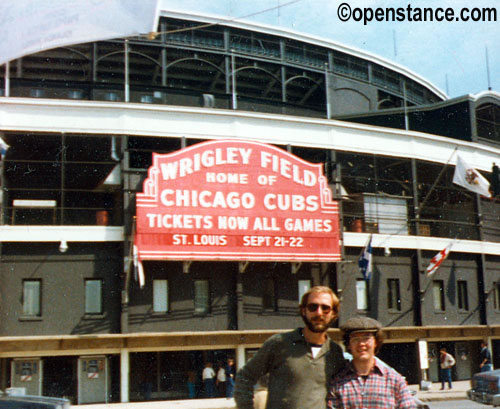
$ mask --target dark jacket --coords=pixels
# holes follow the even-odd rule
[[[313,358],[310,347],[303,337],[300,328],[290,332],[274,335],[265,342],[257,353],[237,374],[234,396],[239,409],[253,409],[253,389],[259,378],[269,372],[268,398],[266,409],[320,409],[326,407],[327,386],[333,375],[345,366],[342,350],[336,343],[329,339],[323,345],[317,356]]]

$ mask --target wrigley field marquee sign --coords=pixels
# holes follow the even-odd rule
[[[340,261],[340,255],[338,204],[332,198],[321,164],[309,163],[279,148],[261,143],[236,140],[220,140],[200,143],[169,154],[153,154],[153,163],[144,184],[143,192],[137,194],[137,228],[135,240],[139,260],[187,260]]]

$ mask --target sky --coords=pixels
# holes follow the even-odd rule
[[[162,0],[158,0],[162,8],[192,13],[213,15],[274,26],[307,35],[313,35],[376,55],[406,68],[429,81],[451,98],[486,91],[489,85],[493,91],[500,92],[500,48],[497,43],[500,38],[500,0],[494,0],[362,0]],[[341,10],[344,14],[348,5],[354,18],[359,20],[363,9],[368,8],[374,12],[378,8],[403,8],[403,17],[409,16],[415,21],[417,9],[430,8],[434,10],[452,8],[456,16],[464,8],[496,8],[497,21],[488,22],[470,21],[434,21],[430,22],[408,21],[372,21],[365,24],[352,18],[346,23],[339,18],[339,6],[345,3]],[[410,4],[411,12],[406,11]]]

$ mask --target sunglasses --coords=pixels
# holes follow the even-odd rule
[[[324,313],[329,313],[332,309],[331,305],[312,303],[310,303],[306,305],[306,307],[309,312],[313,312],[317,311],[318,308],[321,308],[321,311]]]

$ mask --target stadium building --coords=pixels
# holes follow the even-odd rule
[[[126,38],[61,47],[17,59],[1,69],[0,133],[9,147],[2,159],[1,175],[0,276],[0,388],[21,387],[31,394],[70,397],[74,403],[110,402],[188,398],[188,372],[197,373],[198,391],[204,362],[220,363],[233,356],[240,367],[271,334],[302,325],[296,308],[301,294],[313,285],[329,285],[342,300],[340,323],[358,313],[378,319],[387,327],[387,340],[379,356],[406,376],[409,382],[438,381],[438,348],[445,345],[457,359],[453,379],[469,379],[478,369],[480,340],[487,339],[499,367],[500,347],[500,202],[452,183],[458,156],[498,188],[498,176],[492,165],[500,162],[500,94],[492,91],[452,99],[412,71],[370,54],[327,40],[262,25],[162,10],[157,36]],[[208,198],[210,186],[253,185],[257,182],[265,186],[246,194]],[[160,202],[171,214],[155,218],[146,215],[160,174],[166,184]],[[268,213],[250,233],[244,217],[262,193]],[[261,152],[273,174],[253,176],[249,152]],[[360,272],[357,259],[370,241],[373,268],[369,281]],[[425,272],[435,254],[451,246],[449,255],[431,276]],[[223,252],[221,248],[240,234],[249,251]],[[191,178],[199,169],[215,165],[220,166],[206,183]],[[227,233],[202,234],[217,217]],[[173,228],[171,242],[147,228]],[[182,180],[173,180],[173,166],[160,161],[177,159]],[[302,213],[321,207],[324,216],[305,219]],[[301,246],[317,233],[321,249]],[[284,211],[294,225],[280,225]],[[231,216],[235,208],[241,208],[241,219]],[[330,336],[340,341],[339,330],[334,328]],[[308,193],[314,182],[322,191]]]

